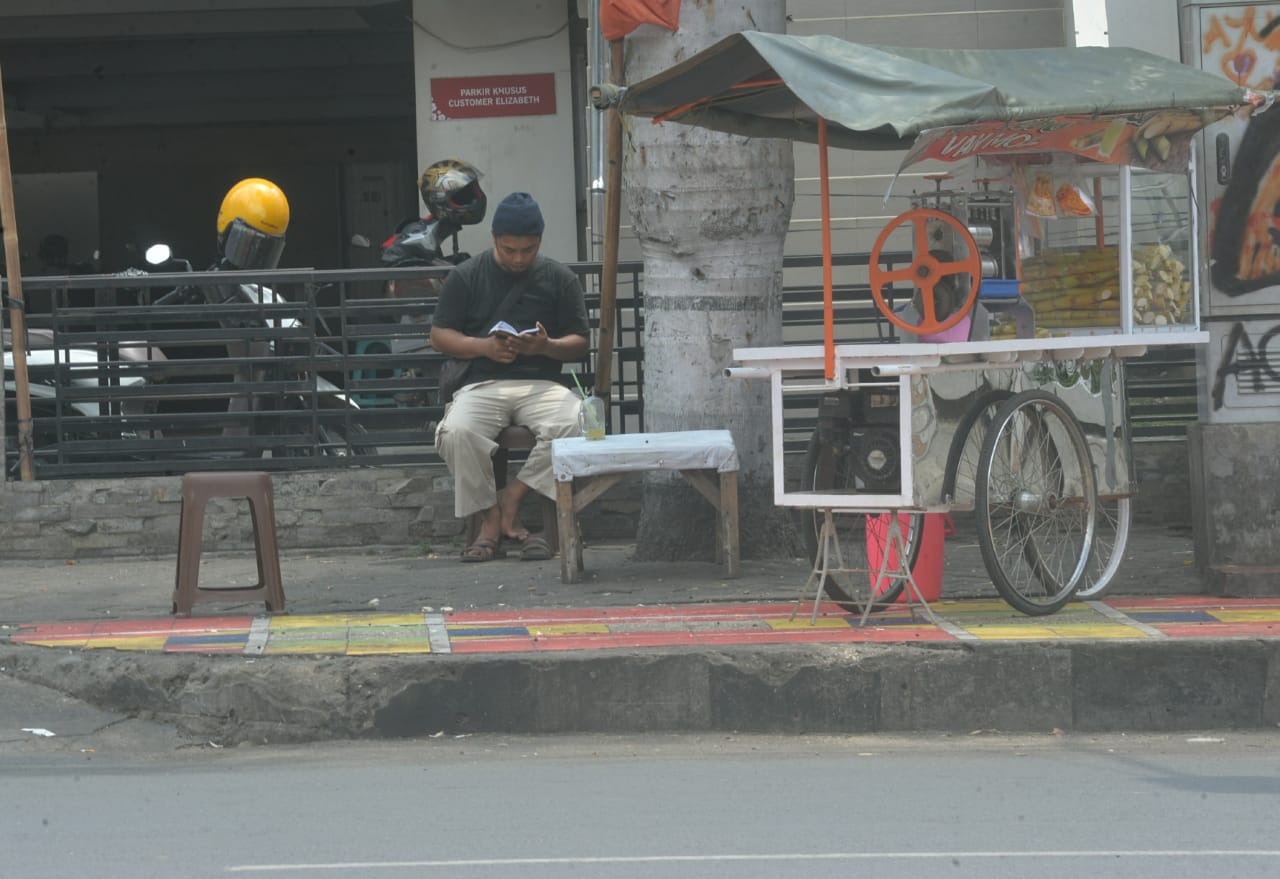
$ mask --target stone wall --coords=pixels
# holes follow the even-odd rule
[[[274,474],[273,479],[278,541],[282,550],[345,549],[394,545],[449,553],[460,547],[464,523],[453,515],[453,480],[442,464],[430,467],[395,467]],[[181,503],[181,477],[5,482],[0,489],[0,558],[33,559],[153,556],[176,554]],[[1191,523],[1186,442],[1137,443],[1134,451],[1140,487],[1133,513],[1138,520],[1189,528]],[[643,479],[633,473],[592,504],[581,524],[586,540],[633,539],[638,527]],[[206,551],[251,549],[252,531],[247,502],[242,499],[214,499],[208,507],[204,532]],[[533,527],[539,520],[530,497],[523,518]],[[789,460],[788,475],[797,479],[802,460]]]
[[[1193,530],[1197,563],[1211,592],[1229,596],[1280,596],[1280,484],[1280,459],[1276,454],[1278,425],[1269,423],[1194,425],[1189,433],[1192,470],[1191,487]]]
[[[464,523],[453,515],[453,479],[441,464],[433,467],[356,469],[339,471],[277,473],[272,476],[278,541],[282,550],[353,549],[376,546],[412,547],[442,551],[461,544]],[[12,559],[68,559],[167,555],[177,553],[182,477],[7,482],[0,489],[0,557]],[[639,519],[639,477],[624,481],[595,503],[582,525],[586,540],[633,536]],[[241,498],[212,499],[206,510],[204,550],[251,549],[253,533],[247,502]],[[528,508],[524,518],[531,524],[539,520]]]

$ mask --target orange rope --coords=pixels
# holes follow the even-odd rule
[[[653,117],[652,124],[659,124],[672,119],[698,106],[711,103],[717,96],[707,96],[685,104]],[[770,86],[784,85],[784,81],[778,77],[774,79],[747,81],[729,86],[731,90],[758,88]]]
[[[773,78],[775,79],[749,81],[736,84],[730,87],[733,89],[743,89],[779,85],[783,85],[784,81],[780,78]]]
[[[652,118],[652,124],[660,124],[684,113],[702,104],[710,102],[711,98],[702,98],[697,100],[675,108]]]

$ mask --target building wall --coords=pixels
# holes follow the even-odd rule
[[[1136,48],[1175,60],[1181,60],[1178,14],[1173,0],[1107,0],[1106,5],[1109,45]]]
[[[471,0],[464,6],[442,0],[415,0],[413,7],[415,22],[414,49],[419,169],[443,158],[460,157],[477,166],[485,176],[481,183],[490,200],[489,214],[482,226],[459,235],[462,248],[476,253],[490,244],[487,232],[495,203],[511,191],[528,191],[538,200],[547,223],[541,252],[564,261],[578,260],[577,197],[573,114],[583,112],[572,99],[569,5],[565,0],[536,0],[516,4],[506,0]],[[434,117],[430,92],[432,78],[541,74],[552,73],[555,79],[555,114],[443,120]]]

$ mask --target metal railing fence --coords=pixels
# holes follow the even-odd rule
[[[444,409],[437,400],[441,356],[427,344],[435,285],[449,267],[139,274],[23,279],[24,294],[49,302],[49,313],[28,315],[28,356],[37,479],[167,474],[219,469],[306,469],[438,463],[432,432]],[[615,335],[608,430],[613,433],[644,431],[643,368],[643,269],[639,261],[619,264],[614,319]],[[1134,362],[1129,371],[1131,406],[1138,438],[1177,437],[1196,416],[1194,354],[1188,350]],[[840,340],[894,342],[897,334],[877,311],[864,278],[868,254],[850,254],[837,258],[836,323]],[[784,289],[784,338],[788,343],[815,342],[822,337],[822,287],[816,283],[793,283]],[[815,422],[817,394],[787,396],[788,451],[802,451]],[[13,479],[18,465],[11,372],[6,371],[5,471]],[[582,278],[593,327],[599,327],[599,262],[569,265]],[[785,260],[791,277],[813,277],[821,259],[805,256]],[[586,359],[566,366],[587,387],[594,379],[594,349]]]

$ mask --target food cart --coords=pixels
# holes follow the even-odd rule
[[[791,138],[818,145],[822,204],[825,308],[824,344],[735,349],[729,377],[770,381],[775,503],[813,511],[813,578],[834,598],[861,602],[864,615],[906,589],[919,598],[911,572],[930,513],[973,509],[984,563],[1000,595],[1023,613],[1051,614],[1074,597],[1101,595],[1124,554],[1134,485],[1124,389],[1124,361],[1157,346],[1204,344],[1198,309],[1202,257],[1192,177],[1197,131],[1231,113],[1268,107],[1273,98],[1151,54],[1128,49],[932,50],[862,46],[837,39],[746,32],[729,37],[671,69],[625,89],[617,104],[625,113],[754,136]],[[903,169],[926,161],[946,168],[911,198],[912,208],[886,224],[872,247],[866,288],[882,316],[900,331],[893,344],[835,341],[828,151],[829,147],[906,150]],[[821,391],[817,427],[809,443],[802,484],[789,489],[784,478],[784,396],[796,390]]]

